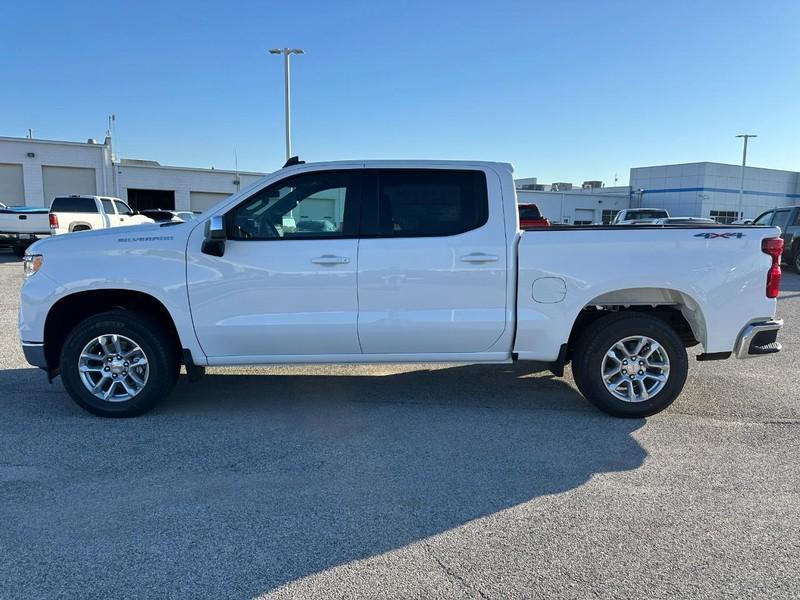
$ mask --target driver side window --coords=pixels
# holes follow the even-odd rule
[[[319,239],[350,237],[357,235],[357,212],[358,174],[354,171],[321,171],[294,176],[276,183],[257,192],[226,215],[229,229],[228,239],[236,240]]]

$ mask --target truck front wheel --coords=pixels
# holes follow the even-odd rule
[[[613,416],[635,418],[647,417],[666,409],[677,397],[683,388],[688,372],[687,354],[681,339],[673,329],[661,319],[648,315],[621,311],[598,319],[583,332],[576,345],[572,367],[576,384],[583,395],[600,409]]]
[[[65,340],[60,357],[60,370],[63,383],[68,393],[77,404],[91,413],[105,417],[127,417],[138,416],[152,408],[155,403],[169,394],[177,381],[180,365],[172,340],[163,333],[160,325],[145,315],[134,311],[112,310],[89,318],[77,325]]]

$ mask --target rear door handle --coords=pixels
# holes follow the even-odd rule
[[[322,265],[329,265],[346,264],[350,262],[350,259],[346,257],[331,255],[323,255],[311,259],[311,263]]]
[[[460,257],[461,262],[476,263],[495,262],[499,260],[499,256],[481,253],[473,253]]]

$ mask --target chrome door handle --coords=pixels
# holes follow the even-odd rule
[[[499,260],[499,256],[480,253],[473,253],[461,257],[460,260],[463,262],[476,263],[495,262]]]
[[[350,259],[346,257],[331,255],[325,255],[310,259],[312,263],[322,265],[329,265],[346,264],[350,262]]]

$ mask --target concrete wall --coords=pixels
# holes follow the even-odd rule
[[[232,194],[238,191],[234,182],[236,175],[235,171],[221,170],[203,170],[179,167],[140,165],[116,164],[118,188],[120,197],[127,200],[127,188],[146,189],[171,190],[175,192],[175,210],[191,210],[191,192]],[[241,190],[264,176],[259,173],[240,173],[238,175]]]
[[[0,138],[0,163],[21,165],[23,172],[24,202],[28,206],[48,206],[52,198],[45,198],[42,166],[90,168],[95,172],[95,189],[101,194],[111,193],[110,153],[106,145],[13,138]],[[23,201],[21,197],[17,202]]]

